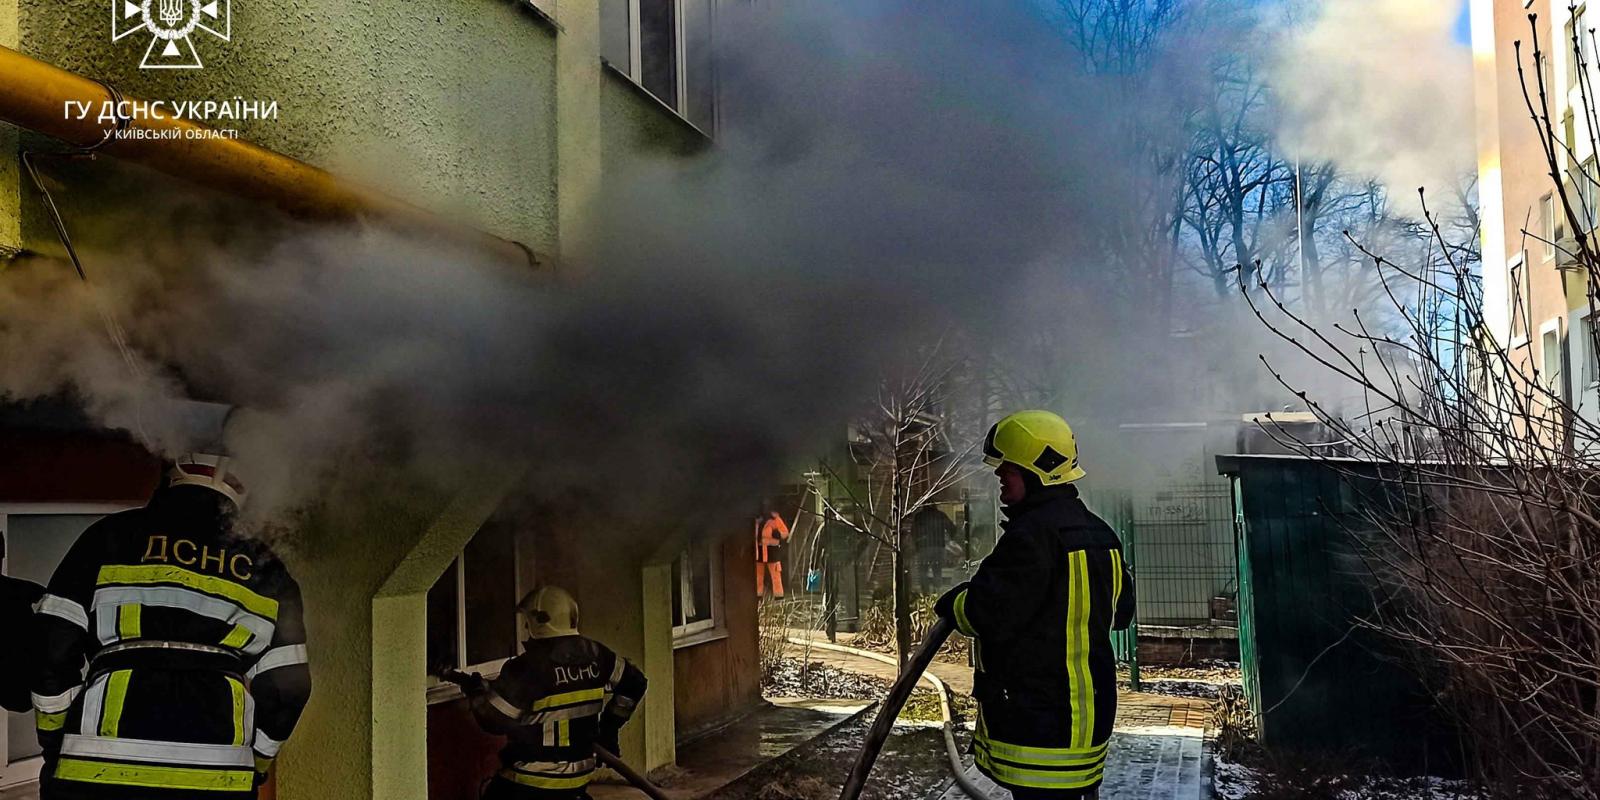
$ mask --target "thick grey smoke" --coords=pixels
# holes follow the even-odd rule
[[[188,391],[248,407],[233,441],[260,504],[277,510],[305,499],[321,473],[350,459],[399,464],[445,479],[469,469],[529,463],[531,483],[554,495],[577,492],[638,512],[751,498],[785,468],[842,437],[845,421],[882,375],[952,329],[987,344],[1050,330],[1085,352],[1107,347],[1115,315],[1096,291],[1111,280],[1082,246],[1099,213],[1144,177],[1102,118],[1130,98],[1082,74],[1065,38],[1028,2],[875,2],[731,5],[722,17],[724,129],[711,152],[691,160],[655,159],[611,169],[574,280],[556,282],[470,254],[373,231],[291,229],[247,245],[194,233],[135,253],[100,250],[88,258],[100,297],[127,329],[146,380],[138,383],[107,338],[89,291],[60,263],[25,263],[0,275],[0,392],[16,400],[73,389],[106,424],[138,431],[138,400]],[[179,230],[228,228],[226,220],[211,220]],[[206,217],[211,205],[172,212]]]
[[[1474,123],[1470,48],[1454,40],[1453,29],[1462,7],[1460,0],[1311,0],[1307,17],[1279,39],[1271,60],[1271,84],[1282,111],[1279,136],[1288,154],[1309,161],[1332,161],[1348,171],[1372,176],[1388,187],[1399,210],[1416,215],[1420,210],[1415,190],[1426,186],[1430,208],[1449,203],[1455,188],[1473,166]]]

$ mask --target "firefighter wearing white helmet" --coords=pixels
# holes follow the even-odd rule
[[[40,795],[45,800],[189,800],[256,797],[279,751],[296,726],[311,689],[300,589],[267,542],[255,537],[236,516],[246,492],[226,454],[190,453],[175,459],[165,481],[145,507],[104,517],[84,532],[58,566],[37,608],[41,658],[31,689],[39,740],[46,756]]]
[[[465,689],[480,725],[489,732],[508,736],[501,754],[501,766],[484,791],[485,800],[585,798],[587,786],[596,767],[595,747],[618,754],[618,735],[646,691],[646,678],[640,670],[604,645],[579,634],[579,608],[571,594],[556,586],[542,586],[527,594],[517,606],[530,632],[522,653],[506,663],[497,679],[487,682],[477,675],[453,676]]]
[[[1134,613],[1133,577],[1125,561],[1118,534],[1084,505],[1074,483],[1084,477],[1073,432],[1064,419],[1047,410],[1018,411],[994,424],[983,443],[984,462],[995,468],[1006,517],[1001,538],[971,579],[942,596],[935,609],[977,643],[974,694],[980,704],[973,746],[978,768],[1021,800],[1032,798],[1059,800],[1097,797],[1116,708],[1115,662],[1109,632],[1129,627]]]

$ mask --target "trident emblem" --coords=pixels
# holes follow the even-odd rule
[[[117,41],[140,31],[150,34],[150,41],[140,65],[143,69],[198,69],[203,66],[193,40],[195,32],[203,32],[225,42],[231,40],[231,0],[111,0],[112,14],[112,40]]]
[[[185,18],[185,0],[160,0],[160,19],[168,29],[175,28],[179,22]]]

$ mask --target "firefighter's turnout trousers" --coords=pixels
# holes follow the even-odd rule
[[[524,652],[506,663],[499,676],[472,697],[473,712],[484,729],[507,736],[507,743],[501,753],[501,766],[484,796],[488,798],[543,798],[584,796],[597,763],[593,747],[628,721],[646,690],[646,678],[640,670],[599,642],[577,635],[527,640]]]
[[[265,543],[236,532],[214,493],[200,487],[177,487],[159,492],[147,507],[112,515],[91,526],[74,545],[56,571],[38,607],[43,660],[32,686],[37,725],[46,760],[41,793],[44,800],[252,798],[281,746],[295,726],[310,691],[299,588]]]
[[[1023,797],[1051,792],[1060,798],[1092,794],[1100,784],[1116,709],[1115,661],[1109,632],[1129,626],[1134,612],[1134,586],[1116,532],[1086,508],[1071,485],[1032,491],[1023,502],[1007,508],[1004,532],[967,587],[955,596],[954,613],[959,631],[976,639],[978,661],[974,692],[980,706],[974,744],[977,767],[992,779]]]

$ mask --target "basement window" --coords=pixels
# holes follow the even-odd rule
[[[515,517],[498,514],[485,523],[429,591],[427,599],[427,660],[429,675],[436,676],[448,668],[492,675],[519,650],[519,633],[515,607],[520,597],[519,563],[526,549],[520,542]]]
[[[716,542],[693,545],[684,551],[672,564],[672,604],[674,645],[678,648],[721,637],[724,631],[721,550]]]
[[[600,0],[601,52],[604,61],[705,134],[714,129],[713,30],[713,0]]]

